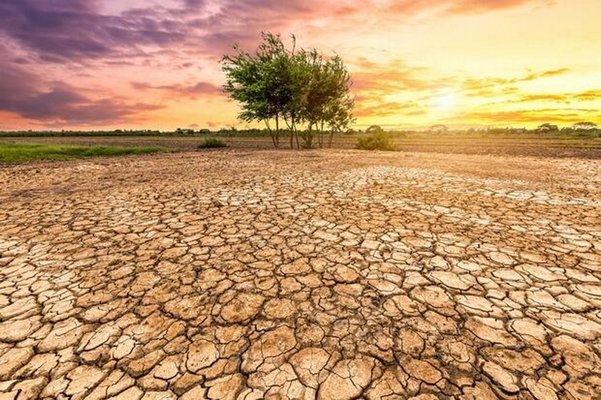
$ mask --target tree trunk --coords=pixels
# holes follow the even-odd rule
[[[289,126],[290,134],[290,149],[294,149],[294,141],[295,129],[296,131],[295,125],[294,118],[292,118]]]
[[[274,144],[276,148],[279,148],[279,113],[276,113],[276,118],[275,123],[276,121],[276,127]]]
[[[291,117],[290,123],[288,120],[289,119],[284,116],[284,120],[288,129],[290,133],[290,149],[294,149],[294,141],[293,143],[294,137],[295,126],[294,121],[294,117]]]
[[[323,148],[324,140],[324,124],[325,123],[321,122],[320,131],[319,136],[320,134],[320,148]]]
[[[267,119],[265,120],[264,120],[266,127],[270,134],[272,140],[273,146],[277,148],[276,139],[274,133],[270,127],[269,122]]]
[[[309,127],[308,131],[306,135],[305,145],[307,149],[311,149],[312,147],[313,136],[312,125],[309,125]]]

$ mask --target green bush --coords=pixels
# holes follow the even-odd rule
[[[377,132],[369,134],[368,136],[359,138],[356,148],[362,150],[374,150],[393,151],[397,151],[392,135],[384,132]]]
[[[219,148],[229,147],[226,143],[219,139],[215,138],[207,138],[197,146],[198,149]]]

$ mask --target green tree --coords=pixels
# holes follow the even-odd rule
[[[313,139],[317,136],[319,145],[323,147],[326,128],[330,133],[330,145],[333,133],[347,129],[353,120],[352,113],[353,101],[350,95],[351,78],[341,58],[337,56],[327,58],[314,49],[296,51],[296,41],[293,35],[293,45],[291,49],[287,49],[280,36],[265,32],[256,52],[252,54],[241,50],[238,46],[234,47],[236,54],[222,58],[222,68],[226,75],[224,91],[242,105],[239,118],[245,121],[263,121],[271,135],[275,147],[279,147],[282,119],[290,132],[290,147],[301,147],[299,136],[302,141],[302,146],[308,148],[313,147]],[[275,129],[271,128],[274,121]]]
[[[279,148],[280,130],[280,120],[283,116],[284,109],[290,101],[291,92],[289,79],[290,53],[285,47],[279,36],[268,33],[263,33],[262,41],[254,54],[243,51],[238,46],[234,47],[236,54],[232,56],[224,56],[222,60],[222,68],[226,75],[226,83],[223,90],[242,105],[242,109],[239,115],[240,119],[247,122],[256,121],[264,122],[271,135],[274,146]],[[275,130],[270,124],[275,119]]]
[[[351,78],[341,58],[336,55],[328,59],[313,49],[302,53],[309,72],[309,79],[306,86],[307,95],[303,113],[308,129],[303,133],[304,147],[313,147],[313,138],[317,137],[319,147],[323,147],[326,129],[330,131],[330,145],[333,133],[347,128],[353,120],[352,111],[354,103],[350,96]]]
[[[558,132],[559,130],[558,126],[553,124],[548,123],[544,123],[537,128],[536,131],[540,133],[551,133]]]

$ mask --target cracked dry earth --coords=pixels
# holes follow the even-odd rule
[[[388,399],[600,399],[601,394],[601,162],[591,160],[410,153],[374,154],[350,151],[294,152],[290,151],[191,153],[4,167],[0,176],[0,399]]]

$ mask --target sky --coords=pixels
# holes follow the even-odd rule
[[[352,73],[357,128],[375,124],[406,128],[421,128],[442,123],[452,127],[533,127],[547,121],[565,127],[579,121],[601,122],[601,1],[592,0],[247,0],[0,0],[0,129],[151,129],[248,127],[237,119],[238,107],[220,91],[225,78],[218,63],[224,54],[231,53],[234,42],[249,51],[256,47],[262,30],[281,34],[287,40],[294,33],[299,47],[314,47],[327,54],[339,53]]]

